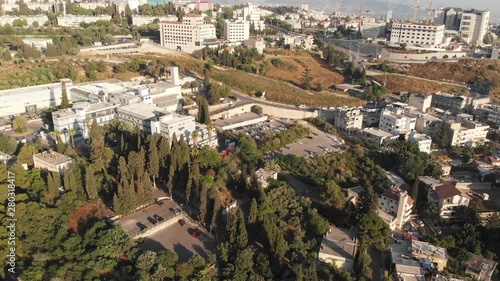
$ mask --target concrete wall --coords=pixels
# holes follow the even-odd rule
[[[456,184],[456,188],[462,190],[462,191],[477,190],[490,190],[492,185],[491,182],[457,182]]]
[[[209,111],[212,112],[220,110],[226,108],[228,108],[232,105],[228,102],[224,103],[223,103],[215,105],[209,106]],[[196,107],[194,108],[189,110],[188,113],[190,115],[197,115],[198,113],[198,108]]]
[[[133,236],[133,240],[134,239],[144,238],[154,234],[178,222],[178,221],[181,217],[181,214],[178,215],[162,223],[160,223],[153,227],[148,229],[145,231]]]
[[[247,104],[242,106],[231,108],[223,112],[218,113],[211,116],[212,119],[219,119],[226,115],[232,116],[238,114],[247,112],[251,112],[251,106],[257,105],[261,107],[264,114],[273,116],[275,117],[293,119],[301,119],[314,117],[318,117],[318,110],[310,111],[298,109],[285,108],[277,107],[271,105],[261,104],[257,104],[253,103],[251,104]]]
[[[391,53],[385,49],[383,49],[382,54],[382,58],[389,60],[401,61],[416,60],[424,60],[439,59],[443,59],[443,56],[448,55],[449,59],[452,59],[455,55],[457,59],[458,58],[466,57],[466,52],[437,52],[431,53],[411,54],[395,53]]]

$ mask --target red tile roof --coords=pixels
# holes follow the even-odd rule
[[[438,195],[439,195],[440,199],[447,199],[453,197],[457,195],[462,195],[462,192],[456,188],[453,184],[443,184],[445,185],[438,186],[435,188]]]

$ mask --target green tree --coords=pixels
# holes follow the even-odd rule
[[[16,116],[13,121],[12,125],[15,132],[21,134],[27,132],[27,128],[28,120],[23,116]]]
[[[67,92],[66,83],[64,82],[62,82],[62,92],[61,107],[62,109],[69,108],[70,106],[68,97]]]
[[[238,227],[237,244],[240,249],[245,249],[248,243],[248,235],[246,227],[245,219],[243,213],[243,212],[239,207],[237,211],[238,223]]]
[[[254,224],[257,220],[258,210],[258,206],[257,202],[255,198],[252,198],[252,199],[249,212],[248,218],[248,222],[250,225]]]
[[[28,143],[25,144],[24,143],[17,157],[18,159],[18,163],[25,164],[32,166],[34,165],[33,156],[35,154],[38,152],[35,146],[32,145]]]
[[[415,209],[416,207],[418,202],[419,190],[419,178],[416,178],[413,184],[411,191],[411,197],[415,203],[414,204]]]
[[[148,170],[150,174],[153,181],[153,185],[156,186],[155,179],[159,176],[160,166],[160,161],[158,155],[157,145],[155,140],[152,137],[149,143],[148,156]]]
[[[88,165],[85,169],[85,187],[87,194],[88,199],[92,200],[97,198],[98,195],[97,190],[97,186],[98,182],[97,181],[95,172],[93,167]]]

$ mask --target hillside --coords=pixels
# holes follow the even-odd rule
[[[310,55],[311,54],[303,53],[296,54],[290,53],[292,54],[280,55],[269,55],[267,60],[269,64],[267,71],[265,75],[267,77],[287,82],[297,86],[302,86],[307,72],[308,71],[311,78],[312,78],[310,83],[313,88],[320,84],[324,90],[330,88],[334,85],[344,82],[344,77],[339,73],[334,71],[329,67]]]
[[[444,85],[438,82],[432,82],[399,76],[395,76],[387,75],[386,86],[388,92],[396,93],[400,91],[414,92],[429,93],[437,92],[438,91],[456,94],[467,92],[464,88],[447,85]],[[383,84],[385,79],[383,75],[378,76],[373,76],[373,79],[382,84]]]

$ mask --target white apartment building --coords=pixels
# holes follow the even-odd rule
[[[406,108],[398,106],[400,105],[396,103],[395,104],[389,105],[381,112],[379,124],[379,129],[383,130],[392,134],[407,134],[413,131],[415,128],[417,116],[414,116],[408,113]],[[405,104],[399,104],[401,105],[408,106]]]
[[[297,35],[299,36],[284,35],[283,37],[284,45],[289,45],[291,49],[298,47],[303,49],[306,50],[310,50],[316,47],[314,43],[314,37],[311,35]]]
[[[417,144],[421,152],[429,153],[430,155],[431,151],[432,139],[429,135],[416,133],[417,132],[413,132],[409,134],[409,141]]]
[[[143,103],[137,103],[124,106],[117,108],[117,117],[119,121],[126,122],[135,127],[136,125],[142,132],[151,134],[158,131],[152,131],[151,120],[168,114],[168,111],[149,104]]]
[[[19,88],[0,91],[0,117],[6,116],[17,115],[30,112],[35,112],[41,109],[60,106],[62,95],[62,82],[58,83],[55,83]],[[67,89],[72,86],[72,81],[68,79],[64,79],[60,81],[65,81]]]
[[[196,128],[195,120],[194,116],[186,115],[182,115],[172,113],[156,118],[151,119],[151,132],[153,135],[158,133],[163,135],[169,138],[171,141],[175,133],[177,140],[183,135],[185,140],[188,144],[192,144],[191,134]]]
[[[452,184],[446,184],[437,186],[428,190],[427,198],[429,203],[433,203],[437,205],[439,212],[439,216],[446,221],[457,218],[456,210],[458,206],[463,206],[467,207],[469,205],[471,198],[466,194],[458,189]]]
[[[147,25],[152,23],[156,20],[163,21],[177,21],[178,17],[175,15],[167,15],[162,17],[154,16],[145,16],[137,15],[133,15],[131,16],[132,20],[132,25],[138,26]]]
[[[249,39],[250,37],[250,22],[248,21],[232,21],[226,20],[224,23],[224,39],[230,42],[241,42]]]
[[[421,112],[426,113],[431,106],[432,100],[432,95],[428,94],[412,93],[409,96],[408,105],[416,108]]]
[[[263,52],[266,46],[265,41],[261,38],[251,38],[242,42],[243,45],[248,47],[257,49],[257,50],[259,54],[263,54]]]
[[[437,46],[442,44],[444,37],[444,33],[445,29],[444,25],[430,25],[415,23],[410,23],[401,22],[397,23],[393,23],[391,33],[390,39],[390,43],[402,44],[403,43],[415,45],[432,46]]]
[[[0,24],[2,25],[9,24],[12,26],[15,20],[23,18],[22,19],[27,21],[28,26],[32,26],[34,22],[37,22],[39,26],[43,26],[48,20],[48,19],[47,15],[42,15],[22,16],[23,17],[7,15],[3,15],[1,16],[0,17]],[[18,5],[16,5],[16,9],[18,9]],[[5,4],[1,7],[5,6]]]
[[[364,128],[363,131],[363,137],[369,140],[374,146],[378,147],[382,146],[390,141],[398,139],[398,135],[393,134],[385,131],[378,128],[373,128],[369,127],[371,128]]]
[[[394,229],[401,229],[405,223],[410,220],[413,206],[413,200],[406,191],[402,191],[396,188],[390,188],[385,191],[382,194],[379,201],[379,209],[385,213],[389,214],[395,218],[393,225]]]
[[[474,114],[477,121],[490,125],[497,129],[500,128],[500,107],[496,105],[485,105],[475,110]]]
[[[97,124],[101,126],[108,123],[115,118],[116,110],[120,104],[102,103],[97,103],[81,102],[79,103],[74,103],[72,107],[73,108],[63,109],[52,112],[54,130],[59,130],[62,134],[61,139],[65,142],[70,141],[69,130],[74,129],[76,133],[74,137],[77,138],[79,134],[86,140],[89,136],[89,128],[95,118]]]
[[[460,25],[460,33],[462,37],[470,44],[474,45],[479,46],[483,45],[483,39],[487,31],[488,26],[490,17],[490,11],[481,11],[472,9],[470,10],[464,10],[462,14]]]
[[[49,150],[33,155],[34,167],[41,169],[45,169],[52,172],[56,172],[62,175],[66,169],[68,169],[69,165],[73,162],[72,158],[54,151]]]
[[[113,18],[109,15],[90,16],[72,15],[65,15],[57,17],[57,21],[58,25],[64,27],[80,27],[80,23],[93,23],[100,20],[105,21],[109,21]]]
[[[486,141],[487,134],[490,127],[487,125],[482,124],[478,122],[467,120],[462,120],[461,122],[453,121],[447,121],[442,125],[448,127],[450,132],[450,146],[474,146],[479,143]]]
[[[166,21],[162,21],[160,25],[160,33],[161,45],[167,48],[193,54],[194,51],[202,49],[207,43],[215,43],[217,40],[215,26],[212,24],[205,24],[204,19],[202,15],[193,15],[189,14],[184,16],[182,22]]]
[[[384,34],[386,30],[386,22],[372,22],[374,23],[363,22],[360,29],[363,38],[378,38],[384,35]]]
[[[263,31],[265,28],[264,18],[267,16],[271,15],[272,13],[271,11],[265,10],[258,8],[258,6],[250,3],[247,3],[246,7],[243,7],[243,9],[237,11],[238,15],[238,19],[249,21],[251,26],[253,26],[254,29],[258,31]]]
[[[360,108],[355,107],[351,108],[344,107],[342,108],[336,108],[334,115],[334,126],[339,129],[343,131],[348,132],[355,130],[360,130],[362,127],[363,119],[363,115]]]

